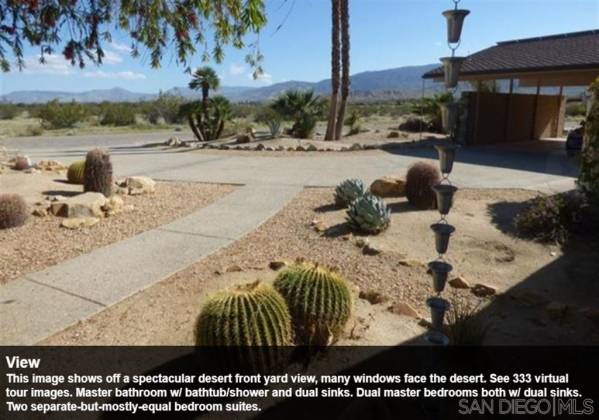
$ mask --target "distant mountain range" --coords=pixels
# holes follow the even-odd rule
[[[429,65],[401,67],[387,70],[362,72],[351,76],[351,87],[353,99],[370,100],[396,99],[415,97],[421,94],[422,81],[421,76],[426,72],[438,66],[434,63]],[[82,92],[40,91],[16,91],[0,96],[0,102],[19,103],[43,103],[56,99],[62,102],[69,102],[74,100],[78,102],[132,102],[152,100],[156,98],[157,94],[138,93],[119,88],[102,90],[94,90]],[[311,89],[320,94],[328,94],[330,90],[330,78],[318,82],[288,81],[261,87],[223,86],[216,92],[235,102],[259,102],[269,100],[290,89]],[[165,92],[170,94],[182,96],[186,98],[194,99],[200,96],[199,92],[191,90],[187,87],[173,87]],[[443,87],[439,84],[432,89],[439,90]]]

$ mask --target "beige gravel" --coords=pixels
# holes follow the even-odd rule
[[[344,212],[331,207],[333,189],[306,189],[279,213],[246,237],[165,280],[88,319],[46,340],[43,344],[118,345],[193,345],[193,327],[205,296],[223,287],[260,278],[270,281],[275,274],[267,268],[270,261],[291,260],[299,257],[338,267],[345,276],[363,291],[376,291],[385,298],[382,308],[401,302],[411,305],[421,317],[428,318],[428,310],[423,302],[431,295],[431,281],[423,264],[435,257],[429,225],[439,217],[435,211],[415,211],[402,199],[387,199],[393,210],[391,228],[379,236],[369,238],[370,243],[383,251],[377,256],[365,256],[343,224]],[[500,225],[513,216],[514,208],[536,194],[529,191],[472,190],[459,192],[451,218],[459,232],[450,248],[450,261],[456,265],[456,274],[462,275],[473,285],[479,282],[497,287],[499,297],[479,299],[468,290],[457,290],[448,286],[444,295],[453,303],[463,307],[478,307],[480,318],[491,326],[488,341],[494,344],[544,344],[587,343],[598,338],[595,329],[578,317],[556,320],[549,317],[543,306],[523,306],[503,292],[515,286],[526,285],[549,300],[566,299],[569,305],[585,305],[592,301],[589,289],[569,287],[563,272],[563,265],[573,264],[557,247],[518,240],[503,231],[505,227]],[[371,322],[384,329],[400,328],[397,324],[376,316]],[[316,218],[331,228],[324,234],[316,232],[311,225]],[[402,319],[404,331],[416,331],[414,318],[398,317]],[[590,267],[582,273],[590,281],[597,267]],[[578,287],[584,284],[578,269],[576,277]],[[503,210],[496,215],[498,205]]]
[[[154,195],[122,196],[126,205],[133,205],[135,209],[102,220],[94,226],[77,230],[70,230],[59,226],[63,219],[53,216],[39,217],[31,216],[24,226],[6,230],[0,230],[0,284],[17,278],[25,274],[38,271],[66,260],[138,234],[184,216],[219,199],[233,190],[234,186],[224,185],[172,182],[157,182],[156,191]],[[41,175],[29,175],[30,179],[42,179]]]

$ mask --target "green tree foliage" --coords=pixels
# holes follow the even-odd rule
[[[216,96],[209,99],[207,107],[203,102],[197,101],[186,103],[181,106],[180,114],[188,119],[190,127],[199,141],[208,141],[220,138],[227,122],[231,119],[232,109],[230,102],[223,96]]]
[[[136,118],[135,108],[125,103],[112,103],[106,105],[104,109],[102,114],[100,123],[103,125],[122,126],[126,126],[135,124]]]
[[[271,107],[265,106],[260,107],[255,116],[254,119],[257,123],[266,125],[272,138],[276,138],[280,135],[280,131],[282,120],[281,116],[274,110]]]
[[[586,121],[581,163],[581,169],[578,181],[578,188],[582,191],[589,201],[595,205],[599,205],[599,78],[590,86],[590,91],[593,98],[593,102]]]
[[[10,104],[0,104],[0,119],[3,120],[10,120],[16,117],[20,114],[21,114],[22,110],[19,106],[12,104],[8,103]]]
[[[70,103],[60,103],[56,100],[54,100],[37,109],[37,116],[42,119],[42,124],[48,128],[60,129],[61,128],[73,128],[75,124],[83,120],[87,115],[86,108],[81,104],[77,103],[74,101]]]
[[[177,123],[181,121],[179,110],[184,101],[182,97],[169,94],[160,93],[158,98],[156,100],[146,103],[144,109],[145,107],[144,113],[149,122],[153,124],[164,123],[170,124]]]
[[[290,131],[293,136],[300,138],[308,138],[312,137],[314,129],[318,120],[324,117],[326,105],[326,100],[318,96],[311,90],[306,91],[298,90],[290,90],[279,96],[271,105],[272,109],[278,113],[284,118],[293,121],[293,125]]]
[[[244,38],[247,34],[256,33],[266,24],[264,0],[183,0],[173,1],[151,0],[43,0],[6,0],[0,4],[0,66],[4,72],[11,68],[7,55],[9,51],[13,54],[20,70],[24,65],[24,42],[38,48],[41,53],[41,58],[62,48],[62,53],[67,60],[82,67],[89,61],[100,64],[105,55],[103,44],[111,39],[110,31],[117,28],[128,33],[131,39],[132,54],[138,57],[142,48],[148,50],[152,67],[159,67],[164,55],[175,47],[177,62],[188,66],[188,61],[201,47],[203,60],[213,59],[220,63],[224,57],[224,46],[231,45],[240,49],[246,47]],[[257,44],[253,44],[250,53],[246,59],[259,73],[261,57]],[[210,41],[206,34],[211,34]]]

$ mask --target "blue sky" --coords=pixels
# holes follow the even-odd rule
[[[445,42],[445,24],[440,12],[453,6],[452,0],[350,0],[351,28],[351,73],[404,66],[434,63],[448,52]],[[269,23],[260,36],[260,44],[265,57],[264,66],[266,74],[261,80],[251,80],[251,70],[244,63],[245,52],[227,48],[225,61],[220,65],[214,65],[222,79],[221,84],[231,86],[259,86],[289,80],[317,81],[329,77],[330,68],[330,0],[266,0]],[[38,64],[34,49],[26,49],[27,67],[26,71],[0,74],[0,94],[18,90],[53,90],[76,91],[120,87],[139,92],[155,92],[187,84],[189,77],[173,58],[167,57],[161,69],[152,69],[147,60],[131,58],[128,53],[128,40],[122,33],[113,33],[114,43],[106,45],[107,57],[101,68],[90,64],[83,70],[70,66],[59,56],[51,57],[47,65]],[[498,41],[599,28],[599,0],[462,0],[461,7],[472,11],[467,19],[459,53],[465,55],[493,45]],[[191,64],[196,66],[202,63],[195,57]],[[275,30],[282,22],[283,26],[279,31]]]

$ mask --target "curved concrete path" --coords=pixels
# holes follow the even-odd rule
[[[404,172],[415,160],[436,159],[436,153],[429,149],[412,149],[394,152],[379,151],[317,154],[275,157],[246,154],[198,152],[187,149],[146,148],[140,139],[121,135],[112,137],[37,139],[19,143],[18,139],[3,142],[5,146],[27,153],[33,160],[54,159],[69,162],[80,158],[93,146],[110,147],[116,172],[120,176],[143,174],[158,179],[241,184],[237,190],[213,204],[179,220],[62,263],[41,272],[30,274],[0,287],[0,344],[33,344],[78,321],[88,317],[165,278],[250,232],[278,211],[305,186],[333,186],[345,178],[358,177],[368,182],[380,176]],[[573,187],[575,169],[559,150],[533,153],[488,148],[461,150],[451,180],[461,187],[524,188],[547,191],[563,191]]]

